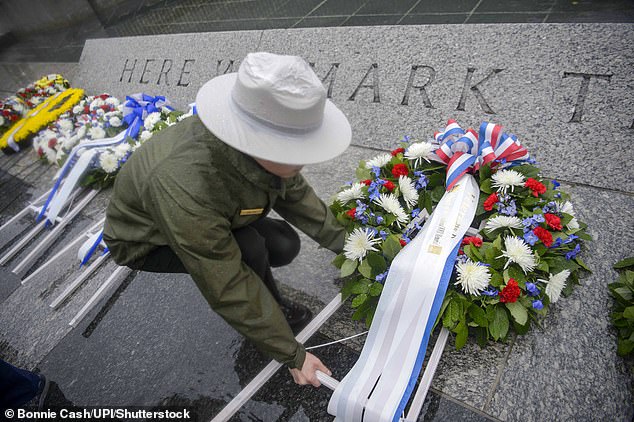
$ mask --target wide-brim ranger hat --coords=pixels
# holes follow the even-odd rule
[[[326,92],[320,80],[308,64],[300,57],[259,52],[249,54],[241,64],[238,72],[219,76],[205,83],[197,93],[196,106],[199,117],[205,126],[222,141],[240,151],[254,157],[282,164],[303,165],[327,161],[343,153],[351,142],[351,127],[346,117],[326,96]]]

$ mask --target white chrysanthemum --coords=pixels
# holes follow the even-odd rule
[[[88,133],[91,139],[100,139],[105,138],[106,134],[104,130],[100,127],[91,127]]]
[[[431,143],[423,142],[411,144],[404,153],[404,157],[410,160],[414,160],[415,161],[414,165],[417,166],[424,160],[429,162],[428,158],[433,151],[433,147]]]
[[[546,287],[545,291],[550,299],[551,303],[555,303],[559,300],[561,293],[566,284],[566,282],[571,272],[567,269],[562,271],[555,275],[549,274],[549,280],[537,279],[540,281],[546,283]]]
[[[64,119],[59,121],[59,127],[61,131],[65,132],[69,132],[73,130],[74,129],[74,125],[73,124],[70,120]]]
[[[57,164],[61,162],[61,161],[66,155],[65,151],[63,149],[59,149],[56,154],[55,160],[55,164]]]
[[[126,142],[124,142],[114,147],[114,154],[115,156],[118,160],[124,157],[130,150],[130,145]]]
[[[70,151],[78,142],[80,138],[76,135],[74,135],[64,140],[63,145],[62,143],[62,148],[66,150],[66,151]]]
[[[375,238],[372,232],[368,229],[360,228],[356,228],[348,237],[344,246],[344,256],[349,259],[361,261],[364,258],[368,251],[378,251],[374,246],[381,241],[381,238]]]
[[[419,195],[417,191],[414,183],[410,177],[406,176],[399,176],[399,188],[402,195],[405,201],[409,207],[413,207],[414,205],[418,203]]]
[[[118,161],[114,154],[106,151],[100,154],[99,160],[100,166],[106,173],[112,173],[117,171],[118,167]]]
[[[98,97],[92,101],[89,107],[91,111],[92,110],[93,110],[105,105],[105,101]]]
[[[50,148],[46,145],[42,145],[42,149],[44,154],[46,158],[49,163],[54,163],[56,162],[56,158],[57,152],[54,148]]]
[[[491,277],[487,266],[468,260],[465,262],[460,262],[456,265],[457,273],[457,280],[455,284],[461,286],[463,292],[474,295],[478,295],[482,290],[486,289],[489,284]]]
[[[512,216],[508,216],[498,215],[488,219],[485,226],[485,230],[489,232],[502,228],[509,228],[522,229],[523,227],[521,221],[518,217]]]
[[[144,123],[144,127],[149,131],[150,131],[154,128],[155,124],[159,122],[161,119],[161,113],[159,112],[154,112],[152,113],[151,113],[145,118]]]
[[[106,104],[111,105],[116,107],[117,106],[121,103],[120,102],[116,97],[108,97],[105,101]]]
[[[5,124],[5,120],[3,116],[0,115],[0,126],[3,126]]]
[[[515,186],[523,186],[525,182],[524,176],[520,173],[514,170],[501,170],[492,175],[492,186],[498,190],[498,192],[506,193],[509,188],[513,191]]]
[[[341,204],[345,204],[349,201],[363,198],[364,196],[362,189],[365,185],[361,183],[355,182],[348,188],[338,193],[336,197]]]
[[[572,230],[578,229],[580,227],[572,204],[570,201],[565,201],[564,203],[556,202],[556,211],[564,213],[571,215],[573,217],[569,223],[565,226],[569,229]]]
[[[80,140],[84,138],[86,134],[87,129],[86,126],[81,126],[78,131],[77,134],[77,135]]]
[[[391,154],[387,153],[376,156],[366,162],[366,167],[367,169],[371,169],[373,167],[377,167],[381,168],[388,164],[391,160],[392,158]]]
[[[505,242],[506,250],[502,252],[502,256],[508,258],[508,260],[504,268],[506,269],[512,261],[513,262],[519,265],[525,273],[532,271],[536,266],[535,257],[529,245],[524,242],[524,240],[513,236],[505,236]]]
[[[145,130],[141,132],[139,136],[139,141],[142,143],[148,140],[148,139],[152,137],[152,133],[150,132],[151,131]]]
[[[404,209],[401,206],[398,199],[394,194],[389,193],[387,194],[383,193],[373,201],[381,207],[386,211],[396,216],[398,225],[404,224],[408,222],[408,216]]]
[[[122,123],[121,119],[117,116],[114,116],[109,119],[109,124],[113,127],[119,127],[123,124]]]

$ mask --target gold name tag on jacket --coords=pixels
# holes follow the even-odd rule
[[[253,209],[242,209],[240,212],[240,216],[260,215],[261,214],[263,213],[264,209],[265,208],[255,208]]]

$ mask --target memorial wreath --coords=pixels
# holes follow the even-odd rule
[[[526,333],[533,324],[538,325],[550,306],[571,293],[581,270],[589,270],[579,255],[583,242],[590,240],[585,224],[577,220],[569,197],[555,180],[546,180],[515,136],[503,133],[500,126],[483,122],[478,133],[471,129],[464,131],[451,119],[443,133],[436,133],[434,141],[420,142],[405,136],[397,149],[360,163],[356,171],[356,181],[340,188],[330,208],[348,232],[343,252],[332,261],[341,272],[343,297],[352,297],[353,319],[363,319],[370,325],[393,259],[410,242],[446,191],[467,171],[472,172],[480,188],[480,199],[472,227],[477,228],[477,234],[463,237],[451,282],[443,301],[437,322],[456,334],[456,348],[463,348],[470,333],[482,346],[490,340],[504,340],[512,330],[520,334]],[[475,144],[478,156],[471,165],[459,163],[467,156],[463,151]],[[453,181],[446,182],[448,167],[459,169]],[[524,153],[509,153],[521,149]]]

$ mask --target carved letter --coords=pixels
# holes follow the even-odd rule
[[[482,109],[485,113],[492,114],[496,114],[493,110],[488,104],[479,89],[479,85],[487,81],[491,77],[505,69],[494,69],[484,78],[474,85],[470,86],[472,77],[474,72],[475,72],[476,68],[468,68],[467,74],[464,85],[462,93],[456,110],[465,111],[465,106],[467,94],[469,89],[471,90],[476,98]]]
[[[581,77],[582,79],[576,102],[571,120],[568,122],[581,122],[584,106],[585,100],[588,93],[590,81],[593,77],[594,78],[610,81],[612,74],[590,74],[571,72],[564,72],[563,78],[574,77]]]
[[[435,75],[435,69],[430,66],[417,65],[413,65],[411,69],[406,90],[404,96],[402,100],[401,105],[409,105],[409,100],[410,92],[411,88],[416,88],[421,93],[425,107],[430,108],[434,108],[425,89],[425,87],[429,85],[434,81]],[[429,75],[426,82],[422,85],[413,85],[415,74],[418,69],[425,69],[429,70]]]
[[[368,70],[362,80],[348,100],[349,101],[354,101],[358,92],[360,88],[372,88],[374,93],[373,102],[380,103],[379,85],[378,72],[378,63],[373,63]],[[364,84],[366,80],[370,74],[371,71],[373,74],[373,84]]]
[[[332,63],[330,68],[326,74],[321,80],[324,85],[329,78],[327,92],[327,98],[332,98],[332,93],[336,77],[336,73],[340,63]],[[315,63],[312,62],[308,64],[314,69]]]
[[[222,74],[230,73],[234,71],[234,60],[229,60],[229,62],[224,70],[224,71],[221,72],[221,67],[223,60],[218,60],[217,65],[217,71],[216,76],[218,76]]]
[[[172,60],[170,59],[164,59],[163,62],[160,73],[157,81],[157,85],[160,85],[162,75],[165,75],[165,86],[169,86],[168,78],[168,74],[171,69],[172,65]],[[169,65],[166,70],[166,64],[169,63]]]
[[[120,81],[121,83],[126,72],[129,72],[128,84],[129,83],[131,82],[132,75],[136,65],[137,59],[134,59],[134,62],[131,68],[129,68],[127,67],[129,59],[126,59],[122,73],[120,79]]]
[[[139,83],[144,84],[146,84],[150,81],[148,80],[144,80],[144,77],[146,73],[149,73],[147,68],[149,63],[155,61],[155,59],[146,59],[146,63],[145,63],[143,71],[140,78]]]
[[[194,63],[196,59],[186,59],[184,62],[179,79],[177,85],[186,87],[188,86],[190,82],[183,83],[183,76],[185,75],[189,75],[191,72],[191,70],[186,70],[188,63]]]

